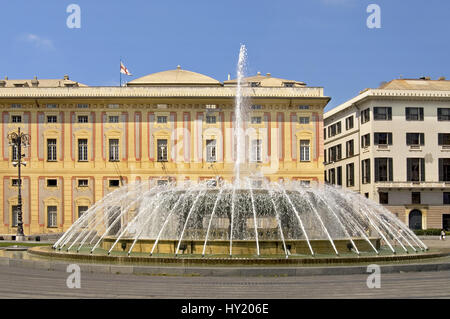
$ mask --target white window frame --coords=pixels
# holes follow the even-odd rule
[[[311,147],[310,144],[310,140],[301,140],[299,141],[300,147],[300,161],[303,162],[309,162],[310,160],[310,151]]]

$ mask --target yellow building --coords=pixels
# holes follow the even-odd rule
[[[22,169],[23,222],[25,234],[64,232],[87,208],[120,185],[136,181],[179,182],[187,180],[194,182],[209,179],[232,181],[235,156],[234,121],[236,80],[220,82],[210,77],[178,68],[152,74],[131,81],[124,87],[89,87],[70,80],[67,75],[61,80],[0,80],[1,135],[0,146],[1,153],[0,170],[3,181],[0,185],[1,207],[0,234],[16,234],[17,214],[15,208],[17,204],[17,168],[13,166],[14,153],[6,138],[9,132],[20,130],[31,136],[31,144],[24,151],[27,166]],[[247,163],[242,168],[243,176],[258,168],[269,181],[291,180],[323,181],[323,109],[331,98],[324,96],[322,87],[308,87],[305,83],[276,78],[259,74],[245,79],[247,112],[248,118],[245,124]]]

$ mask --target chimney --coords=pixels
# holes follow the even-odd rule
[[[64,80],[69,80],[69,75],[65,74],[67,75],[64,75]]]

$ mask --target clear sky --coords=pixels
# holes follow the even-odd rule
[[[302,81],[311,86],[324,86],[326,95],[333,97],[327,110],[357,95],[360,90],[369,87],[378,87],[381,82],[401,77],[408,78],[450,76],[450,0],[269,0],[221,0],[160,1],[146,0],[70,0],[2,1],[0,8],[0,78],[7,76],[11,79],[37,78],[62,78],[65,73],[73,80],[90,85],[119,85],[119,61],[121,57],[133,76],[124,78],[128,80],[148,74],[174,68],[179,64],[184,69],[202,73],[222,81],[226,80],[229,73],[235,77],[240,43],[246,44],[248,51],[248,74],[252,75],[259,71],[264,74],[270,72],[272,76]],[[65,23],[69,14],[65,9],[73,3],[81,7],[81,29],[69,29]],[[381,29],[370,29],[365,25],[369,14],[366,9],[373,2],[381,7]]]

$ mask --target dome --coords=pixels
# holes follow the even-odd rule
[[[155,73],[147,75],[137,79],[131,81],[126,84],[129,86],[146,86],[150,85],[154,86],[167,85],[208,86],[222,86],[221,82],[210,77],[202,74],[186,70],[181,69],[178,65],[177,68],[173,70],[169,70]]]

